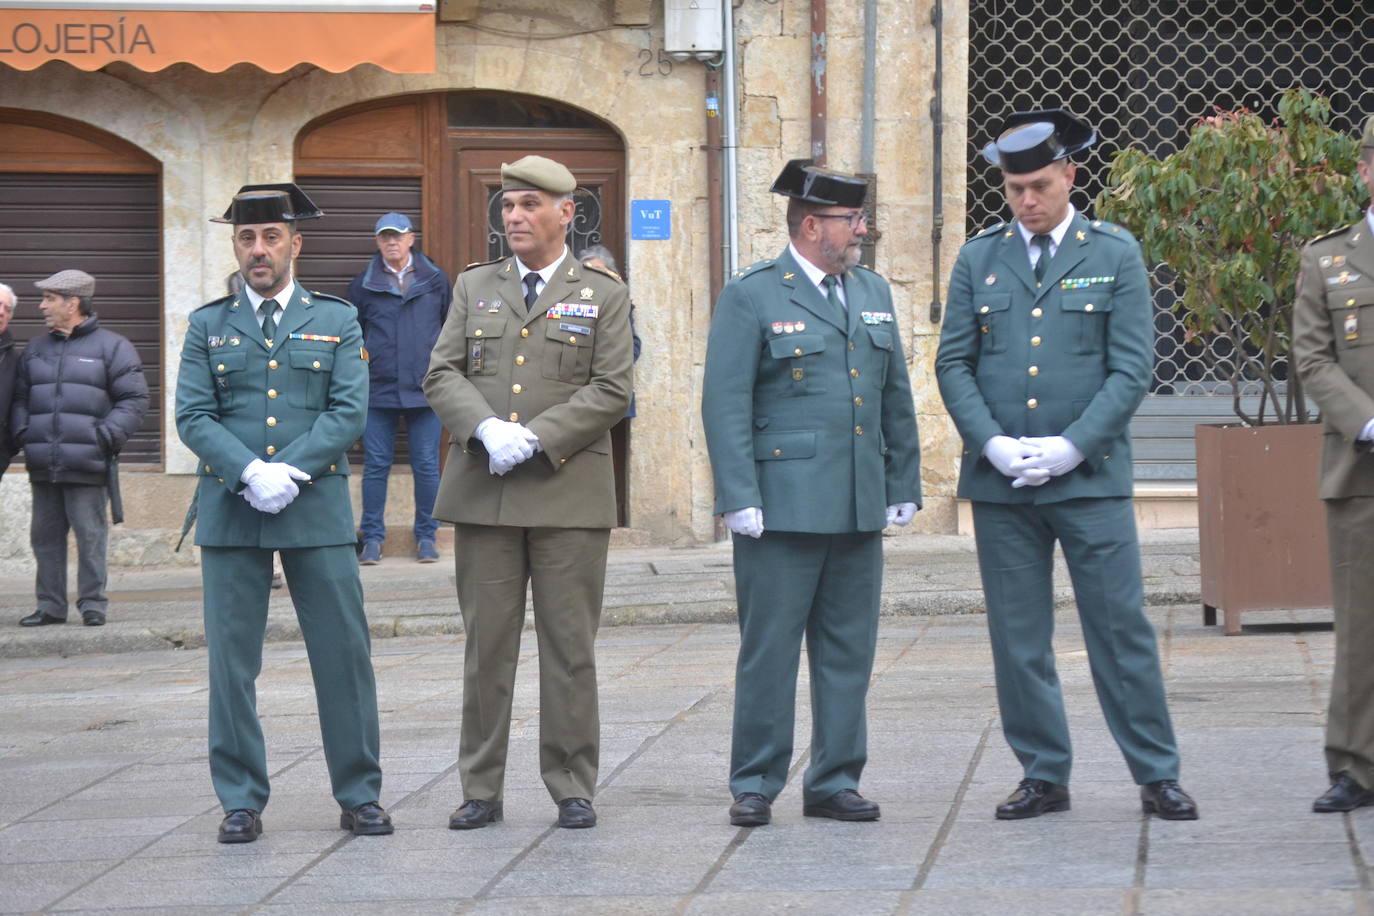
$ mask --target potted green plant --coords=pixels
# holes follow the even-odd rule
[[[1359,146],[1354,136],[1333,130],[1329,99],[1297,87],[1284,92],[1278,103],[1279,117],[1270,123],[1249,110],[1220,110],[1197,121],[1182,149],[1160,159],[1131,148],[1116,154],[1096,212],[1134,232],[1148,262],[1166,264],[1187,335],[1195,343],[1218,335],[1231,345],[1224,366],[1239,423],[1199,427],[1195,430],[1204,620],[1210,624],[1222,608],[1228,635],[1238,633],[1243,610],[1330,606],[1324,518],[1316,487],[1321,437],[1296,374],[1288,369],[1300,249],[1308,240],[1358,219],[1363,193],[1355,174]]]

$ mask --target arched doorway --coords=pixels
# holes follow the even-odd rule
[[[36,111],[0,107],[0,136],[4,136],[5,153],[0,159],[0,280],[13,287],[20,303],[11,328],[16,341],[26,341],[45,331],[37,303],[40,297],[32,283],[65,268],[83,269],[98,280],[94,305],[102,326],[129,338],[140,356],[151,395],[151,404],[140,429],[128,441],[121,456],[124,463],[155,465],[162,463],[163,385],[160,166],[157,160],[125,140],[81,122]]]
[[[360,104],[324,115],[304,127],[295,141],[295,179],[327,214],[310,228],[297,268],[306,286],[341,296],[376,250],[372,232],[377,216],[392,210],[409,214],[418,227],[416,244],[451,276],[468,265],[507,255],[499,214],[500,165],[532,152],[564,162],[578,178],[577,211],[567,241],[574,252],[589,244],[603,244],[625,265],[625,147],[618,133],[608,124],[583,111],[549,99],[509,93],[473,90],[394,97]],[[620,522],[628,525],[628,427],[623,423],[613,434]]]

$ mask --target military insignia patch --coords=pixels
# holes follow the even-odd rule
[[[990,286],[995,284],[997,280],[997,276],[994,274],[989,274],[985,279],[985,284]]]
[[[794,321],[784,321],[782,324],[782,332],[785,334],[790,334],[797,329],[797,323]]]
[[[590,287],[584,287],[579,292],[579,298],[582,300],[590,300],[595,296],[595,291]]]
[[[862,311],[860,315],[863,323],[871,325],[890,323],[894,321],[892,313],[888,312]]]
[[[568,317],[589,318],[597,318],[599,314],[599,306],[594,304],[586,304],[566,302],[559,302],[547,310],[546,317],[551,319]]]
[[[783,322],[773,322],[771,326],[772,332],[775,334],[779,334],[783,333]]]
[[[299,340],[325,342],[337,343],[341,342],[341,337],[329,335],[322,335],[299,333],[289,333],[288,338],[292,340]]]
[[[803,332],[805,329],[805,323],[800,321],[794,323],[795,329],[798,332]]]
[[[1060,286],[1061,290],[1070,290],[1087,288],[1096,285],[1113,283],[1116,279],[1115,276],[1104,276],[1100,277],[1088,277],[1066,278],[1060,281]]]
[[[1354,340],[1358,339],[1358,320],[1355,313],[1352,312],[1347,314],[1344,320],[1344,331],[1346,340]]]
[[[1331,262],[1333,266],[1342,266],[1345,262],[1346,259],[1344,255],[1336,255],[1331,257]]]
[[[1086,238],[1086,234],[1080,230],[1075,233],[1076,240],[1080,241],[1084,241]]]
[[[1361,278],[1361,274],[1351,272],[1343,270],[1338,276],[1332,277],[1327,277],[1326,281],[1328,285],[1345,285],[1357,281]]]
[[[1319,266],[1322,268],[1328,268],[1332,266],[1333,260],[1332,256],[1321,256],[1319,259]]]
[[[208,348],[216,348],[224,346],[226,342],[226,338],[222,336],[209,335],[208,338]]]
[[[228,338],[228,344],[231,346],[239,346],[241,342],[241,338],[237,336],[232,336]]]

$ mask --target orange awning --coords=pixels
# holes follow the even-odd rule
[[[133,0],[121,3],[98,0],[42,3],[0,0],[0,64],[27,71],[57,59],[84,70],[95,70],[118,60],[152,72],[180,62],[216,73],[238,63],[250,63],[270,72],[281,72],[305,62],[336,73],[367,62],[396,73],[433,73],[435,68],[435,3],[412,0],[309,0],[262,2],[255,0]]]

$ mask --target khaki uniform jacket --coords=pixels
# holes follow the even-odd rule
[[[888,283],[872,271],[857,267],[844,275],[846,310],[839,315],[785,248],[779,257],[750,266],[729,282],[723,290],[712,319],[704,372],[702,414],[715,485],[715,513],[760,506],[766,530],[831,534],[878,531],[886,527],[886,506],[906,502],[921,503],[918,431],[907,368]]]
[[[368,365],[355,309],[344,300],[316,292],[306,292],[298,281],[269,349],[246,295],[225,297],[193,311],[183,346],[176,392],[176,424],[182,440],[199,458],[198,519],[195,543],[202,546],[232,546],[280,549],[351,544],[356,538],[348,486],[346,450],[363,434],[368,402]],[[241,472],[254,458],[288,463],[312,476],[291,504],[278,514],[259,513],[242,498]]]
[[[423,387],[430,404],[452,436],[434,510],[435,517],[448,522],[492,526],[613,528],[617,522],[609,429],[626,413],[632,389],[633,364],[628,291],[621,281],[581,265],[568,253],[528,312],[514,256],[469,268],[457,277],[450,311],[433,353]],[[489,473],[489,456],[474,433],[480,422],[490,416],[524,424],[537,435],[542,450],[501,477]]]
[[[1371,443],[1355,441],[1365,424],[1374,416],[1374,241],[1366,218],[1357,223],[1309,243],[1303,251],[1295,306],[1293,355],[1301,381],[1321,412],[1325,427],[1320,494],[1323,499],[1374,495],[1374,458],[1368,455]]]
[[[962,246],[949,283],[948,304],[936,360],[936,371],[945,406],[965,442],[957,496],[972,500],[1002,503],[1047,503],[1086,497],[1130,497],[1134,487],[1128,426],[1150,383],[1154,354],[1153,306],[1140,248],[1123,228],[1076,214],[1038,287],[1024,242],[1014,224],[993,226]],[[981,452],[988,440],[996,436],[1066,436],[1085,457],[1073,471],[1039,486],[1015,489]]]

